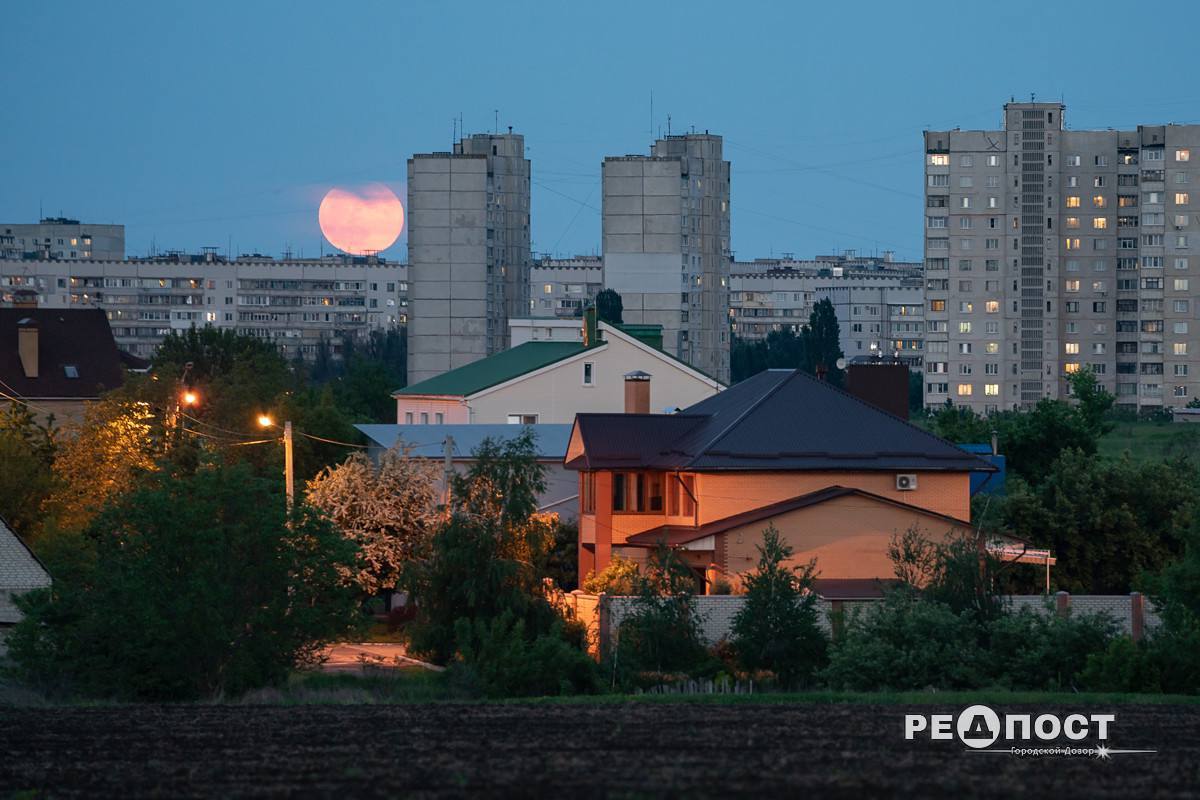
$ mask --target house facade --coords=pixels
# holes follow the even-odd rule
[[[914,526],[936,539],[970,530],[970,480],[973,472],[995,470],[990,464],[843,391],[798,371],[769,370],[674,415],[579,414],[567,446],[566,466],[579,472],[580,514],[579,575],[602,571],[616,555],[642,562],[661,541],[675,548],[696,573],[698,588],[708,591],[720,577],[737,587],[739,575],[755,567],[762,530],[773,524],[792,548],[795,565],[815,559],[822,580],[876,580],[894,577],[886,549],[893,535]]]
[[[656,339],[641,328],[624,329],[597,321],[589,315],[579,322],[584,334],[576,341],[548,339],[527,341],[510,349],[395,392],[398,424],[572,424],[578,412],[621,412],[625,407],[627,374],[642,373],[649,381],[648,410],[658,412],[690,406],[725,389],[722,383],[654,347]]]
[[[50,586],[52,579],[42,564],[24,543],[0,517],[0,657],[6,653],[5,639],[9,630],[21,620],[22,614],[13,601],[16,596],[33,590]]]

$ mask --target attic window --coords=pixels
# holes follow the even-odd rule
[[[76,365],[64,365],[63,370],[66,378],[73,379],[77,379],[79,376]]]

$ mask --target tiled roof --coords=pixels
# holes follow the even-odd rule
[[[14,624],[20,620],[20,613],[12,602],[11,595],[50,585],[50,577],[43,566],[4,521],[0,518],[0,624]]]
[[[0,313],[0,378],[10,391],[24,398],[95,398],[103,391],[119,387],[124,381],[124,371],[120,354],[104,312],[99,309],[1,308]],[[18,348],[18,323],[28,319],[35,323],[38,330],[38,378],[26,378]]]
[[[468,396],[580,353],[589,348],[578,342],[537,341],[525,343],[396,391],[393,396],[429,395],[446,396]]]
[[[671,423],[672,416],[579,414],[576,421],[585,452],[566,466],[588,469],[640,466],[705,471],[730,470],[881,470],[994,471],[993,465],[844,391],[797,370],[768,370],[688,408],[676,416],[689,422]]]
[[[709,522],[699,527],[664,525],[632,535],[626,541],[628,545],[654,547],[661,541],[672,546],[684,544],[745,525],[768,520],[788,512],[820,504],[837,498],[856,495],[899,508],[939,518],[953,525],[970,525],[967,521],[957,519],[857,488],[837,486],[831,486],[822,489]]]

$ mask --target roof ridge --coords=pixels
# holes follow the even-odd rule
[[[745,419],[748,415],[776,393],[793,378],[799,370],[791,370],[792,374],[780,381],[768,391],[757,398],[740,414],[711,439],[701,446],[697,453],[689,459],[687,466],[691,466],[699,456],[705,452]],[[710,413],[707,417],[711,418],[715,415]]]

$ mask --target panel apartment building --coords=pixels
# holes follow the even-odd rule
[[[0,224],[0,259],[68,259],[121,260],[125,258],[125,230],[122,224],[90,224],[63,217],[42,218],[37,224],[24,223]]]
[[[925,132],[926,371],[925,400],[928,407],[950,400],[982,412],[1033,405],[1042,397],[1066,398],[1068,373],[1090,367],[1122,406],[1130,409],[1185,405],[1200,392],[1197,291],[1200,225],[1200,125],[1143,125],[1134,130],[1071,130],[1064,127],[1064,107],[1058,103],[1010,103],[1005,105],[1002,130]]]
[[[605,285],[622,295],[625,323],[661,324],[665,351],[726,383],[729,379],[728,295],[731,262],[730,235],[730,163],[722,158],[722,137],[706,133],[668,136],[655,142],[649,156],[636,155],[605,158],[602,167],[602,243]]]
[[[168,332],[209,325],[273,341],[287,358],[315,358],[321,339],[328,343],[333,357],[338,358],[345,337],[361,337],[371,330],[406,324],[407,266],[375,257],[329,256],[319,259],[274,259],[262,256],[243,256],[231,261],[212,253],[194,255],[180,254],[120,261],[20,259],[0,260],[0,305],[10,304],[18,290],[36,291],[39,306],[55,308],[104,308],[119,348],[141,357],[149,357]]]
[[[536,318],[573,318],[581,316],[583,308],[594,303],[596,295],[603,290],[603,262],[601,256],[577,256],[569,258],[553,258],[548,256],[537,260],[530,267],[530,295],[529,316]]]
[[[408,331],[408,382],[419,382],[501,351],[509,346],[508,319],[529,314],[530,228],[530,161],[524,157],[524,136],[510,132],[503,134],[474,134],[454,144],[454,151],[414,155],[408,162],[408,236],[411,319]]]

